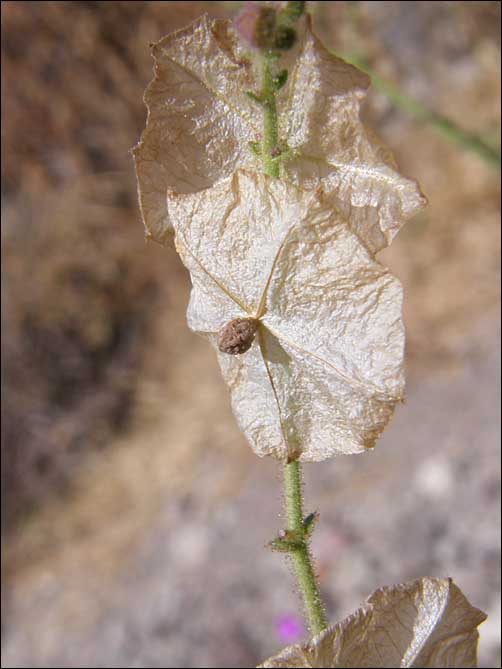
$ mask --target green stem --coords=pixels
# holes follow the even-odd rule
[[[343,59],[359,68],[370,76],[373,87],[381,91],[394,105],[434,128],[451,142],[468,150],[475,153],[487,163],[499,170],[501,166],[501,156],[500,147],[488,142],[477,134],[465,130],[448,118],[440,114],[405,94],[397,87],[377,74],[368,64],[368,60],[363,50],[357,46],[363,32],[360,22],[359,2],[345,2],[346,19],[353,32],[353,44],[355,48],[352,54],[340,55]]]
[[[476,134],[468,132],[449,119],[404,94],[396,87],[381,77],[369,67],[365,59],[353,54],[342,56],[346,61],[354,65],[369,75],[375,89],[379,90],[390,99],[392,103],[424,122],[432,126],[450,141],[478,154],[481,158],[495,167],[500,168],[501,164],[501,157],[500,150],[493,145],[489,144]]]
[[[303,600],[310,628],[313,634],[318,634],[328,627],[328,623],[319,591],[304,525],[303,514],[301,468],[300,461],[296,460],[285,465],[284,476],[284,489],[287,517],[288,530],[301,539],[298,543],[298,547],[290,552],[292,559],[299,587]]]
[[[308,540],[311,528],[308,523],[304,523],[301,471],[300,463],[296,460],[285,465],[284,476],[284,490],[289,540],[280,539],[275,544],[278,550],[284,550],[291,555],[300,592],[302,596],[310,629],[313,634],[318,634],[327,628],[328,624],[318,587],[309,547]],[[276,57],[270,53],[263,53],[262,58],[262,93],[257,97],[263,109],[263,134],[260,153],[265,174],[276,178],[280,177],[279,142],[278,116],[277,112],[275,69]]]
[[[264,114],[263,123],[262,156],[263,166],[265,174],[278,178],[280,175],[279,160],[274,159],[274,151],[278,151],[278,119],[275,95],[275,91],[273,69],[273,59],[269,54],[263,55],[262,84],[262,102]]]

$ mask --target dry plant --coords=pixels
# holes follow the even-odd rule
[[[261,665],[327,667],[365,666],[470,667],[476,664],[477,625],[486,617],[471,606],[452,581],[424,578],[408,584],[383,588],[372,595],[367,606],[335,626],[330,625],[320,596],[309,541],[319,513],[304,514],[301,463],[324,460],[340,453],[358,453],[374,446],[404,394],[402,300],[401,284],[374,258],[376,253],[390,244],[404,223],[426,203],[416,183],[398,174],[390,152],[361,123],[358,110],[369,84],[368,76],[328,52],[312,33],[304,2],[282,3],[248,3],[233,23],[203,18],[154,44],[155,76],[144,97],[149,111],[147,128],[134,152],[142,213],[148,237],[177,249],[193,280],[187,321],[191,329],[206,337],[215,346],[223,375],[229,386],[234,413],[255,454],[275,457],[283,467],[287,525],[269,545],[292,560],[312,638],[306,645],[289,648]]]

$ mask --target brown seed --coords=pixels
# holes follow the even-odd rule
[[[251,318],[238,318],[229,322],[219,331],[217,341],[219,350],[224,353],[235,355],[245,353],[252,345],[258,326],[258,320]]]

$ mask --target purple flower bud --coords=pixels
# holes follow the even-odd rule
[[[260,6],[254,2],[247,1],[244,6],[235,19],[234,24],[236,30],[247,43],[254,48],[259,49],[267,49],[271,47],[274,39],[276,19],[276,13],[273,8]]]

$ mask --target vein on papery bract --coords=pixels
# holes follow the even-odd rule
[[[259,75],[228,21],[214,20],[204,16],[186,28],[164,38],[154,46],[155,76],[144,97],[149,110],[147,126],[134,152],[142,214],[148,234],[162,243],[168,243],[172,235],[172,222],[167,212],[165,191],[180,193],[198,192],[229,176],[238,168],[260,169],[259,160],[248,148],[249,142],[260,141],[262,111],[245,93],[260,89]],[[289,146],[290,156],[283,161],[281,177],[307,189],[322,188],[334,207],[339,208],[351,228],[372,253],[388,245],[405,221],[425,205],[425,200],[415,182],[399,175],[389,151],[364,127],[359,118],[359,109],[369,84],[367,75],[329,53],[312,33],[307,19],[296,48],[282,58],[290,71],[288,82],[277,94],[281,140]]]
[[[338,452],[358,452],[372,445],[382,431],[403,391],[402,362],[404,339],[401,317],[401,286],[382,266],[375,262],[338,214],[325,207],[314,192],[301,191],[292,185],[261,175],[240,171],[206,191],[186,196],[168,195],[168,208],[175,222],[177,247],[192,275],[193,287],[188,313],[189,327],[205,334],[214,342],[219,329],[235,318],[259,318],[259,337],[247,353],[234,357],[219,353],[223,374],[231,386],[233,409],[255,452],[285,457],[297,452],[305,460],[319,460]]]

